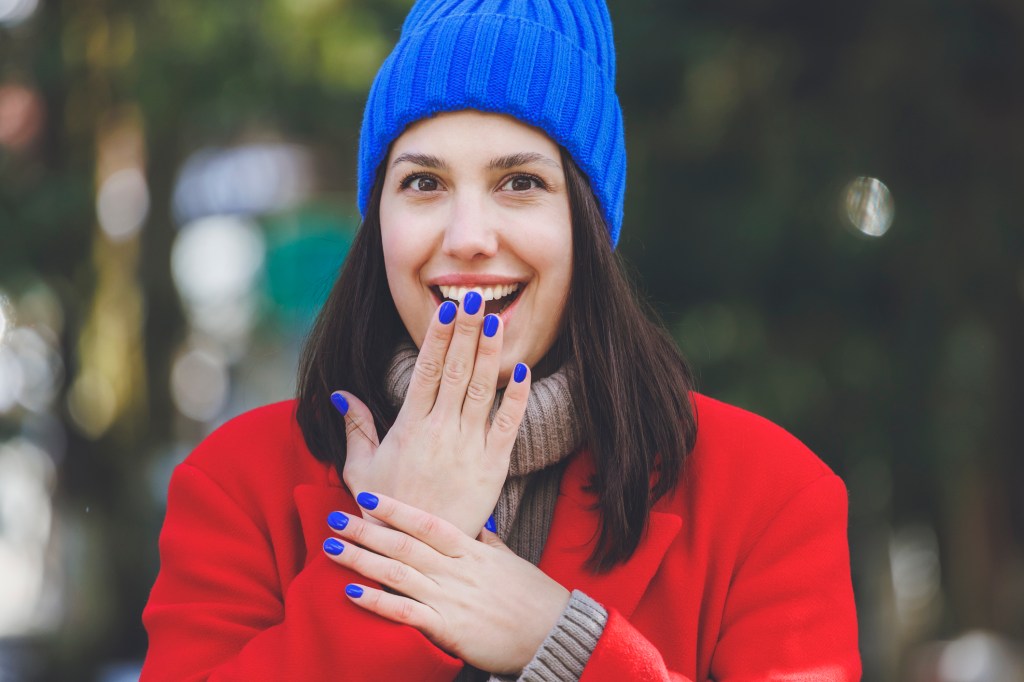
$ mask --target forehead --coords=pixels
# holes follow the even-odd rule
[[[410,152],[433,155],[446,160],[462,160],[490,159],[497,155],[531,152],[541,153],[557,161],[559,157],[558,145],[541,130],[526,124],[511,116],[470,110],[446,112],[418,121],[411,125],[396,139],[391,148],[389,159]]]

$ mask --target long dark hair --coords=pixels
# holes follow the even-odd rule
[[[577,407],[586,447],[593,455],[596,471],[590,487],[597,496],[601,522],[597,544],[588,562],[592,570],[605,571],[632,556],[644,532],[652,505],[677,484],[684,461],[696,439],[696,417],[689,398],[694,379],[678,349],[647,304],[637,296],[611,246],[601,210],[587,180],[565,149],[561,150],[571,208],[573,239],[573,269],[562,328],[545,364],[570,366],[573,395],[583,396]],[[345,389],[360,397],[371,409],[381,439],[398,415],[386,396],[383,379],[393,350],[406,333],[390,294],[384,266],[379,217],[383,178],[382,164],[361,226],[341,272],[309,335],[300,360],[297,396],[297,419],[312,455],[335,466],[341,477],[346,453],[345,427],[328,399],[332,390]]]

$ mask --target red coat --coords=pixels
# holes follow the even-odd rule
[[[597,525],[592,496],[584,490],[593,461],[585,452],[574,456],[565,473],[540,569],[569,589],[580,589],[608,608],[609,620],[583,675],[583,681],[719,680],[847,681],[859,679],[860,667],[846,532],[846,492],[842,481],[796,439],[760,417],[697,395],[698,440],[678,488],[652,511],[649,529],[631,560],[602,575],[584,570]],[[331,510],[360,513],[334,471],[308,453],[294,418],[292,401],[257,409],[229,422],[205,440],[173,474],[160,546],[162,566],[143,616],[151,641],[141,680],[452,680],[462,665],[411,627],[394,624],[351,604],[343,595],[345,583],[364,579],[328,560],[320,546],[331,533],[325,519]]]

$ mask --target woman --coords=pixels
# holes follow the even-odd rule
[[[174,472],[161,544],[162,567],[144,616],[151,643],[142,679],[238,679],[473,680],[495,675],[537,680],[851,680],[860,673],[846,538],[845,489],[837,477],[794,438],[760,418],[692,393],[690,375],[667,334],[644,315],[612,254],[622,220],[625,151],[617,97],[610,21],[600,1],[418,1],[370,93],[360,141],[360,204],[365,220],[303,355],[297,400],[249,412],[216,431]]]

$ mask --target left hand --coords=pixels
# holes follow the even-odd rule
[[[334,561],[367,578],[387,586],[402,594],[394,594],[363,584],[350,584],[345,591],[353,603],[390,620],[416,627],[436,645],[476,667],[497,674],[517,673],[531,660],[569,601],[569,592],[535,566],[511,552],[496,535],[484,529],[475,540],[446,520],[384,496],[368,496],[362,492],[357,499],[367,514],[386,524],[385,528],[349,514],[344,528],[334,531],[345,540],[341,553],[327,552]]]

